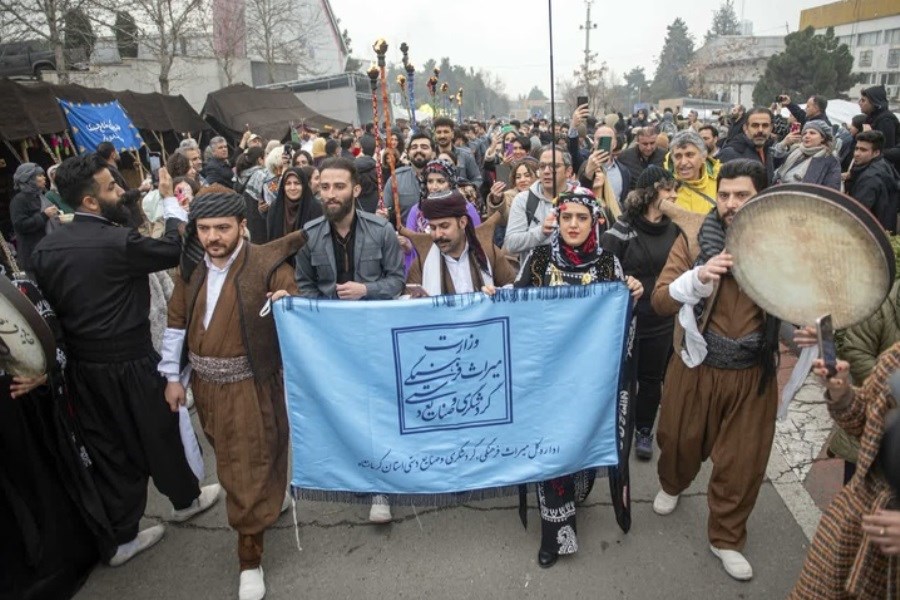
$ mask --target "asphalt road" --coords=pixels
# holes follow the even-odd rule
[[[672,515],[663,518],[652,513],[651,502],[657,490],[655,464],[632,462],[633,528],[625,535],[616,524],[605,479],[598,481],[585,506],[578,508],[579,553],[561,558],[552,569],[542,569],[535,563],[541,529],[536,508],[529,510],[529,530],[522,529],[513,497],[446,509],[424,508],[394,508],[395,523],[377,526],[367,523],[367,506],[304,502],[297,505],[302,551],[298,550],[290,511],[266,534],[264,564],[269,599],[481,599],[565,598],[570,599],[773,599],[786,597],[799,571],[809,542],[771,483],[765,482],[749,524],[749,540],[744,552],[756,571],[752,582],[734,582],[708,550],[706,535],[707,505],[705,490],[709,469],[705,468]],[[236,599],[238,578],[235,533],[228,527],[222,500],[213,509],[184,524],[168,524],[165,538],[156,546],[120,568],[97,567],[76,599],[81,600]],[[157,524],[172,507],[152,486],[144,525]],[[207,447],[207,483],[215,481],[212,453]]]

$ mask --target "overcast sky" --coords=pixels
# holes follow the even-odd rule
[[[410,60],[419,67],[428,58],[449,57],[452,64],[482,68],[498,75],[506,83],[506,92],[512,97],[526,93],[536,84],[548,95],[550,84],[547,0],[452,0],[444,2],[423,2],[419,0],[330,0],[333,10],[352,39],[353,55],[367,63],[375,59],[371,46],[378,37],[384,37],[389,43],[388,61],[400,63],[399,44],[405,41],[410,45]],[[590,17],[598,27],[591,31],[590,48],[620,77],[634,67],[644,66],[648,79],[652,79],[668,25],[677,17],[684,19],[699,48],[720,0],[692,0],[686,3],[667,0],[646,0],[639,2],[594,0]],[[584,0],[553,0],[554,58],[556,79],[570,78],[583,59],[585,35],[578,27],[585,22],[586,8]],[[735,9],[739,17],[752,21],[754,35],[783,35],[798,28],[801,9],[825,4],[829,0],[780,0],[776,4],[754,0],[735,0]]]

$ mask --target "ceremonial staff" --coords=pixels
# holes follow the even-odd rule
[[[403,64],[407,73],[408,85],[408,100],[410,109],[411,127],[414,134],[417,130],[415,110],[414,89],[415,83],[414,79],[415,73],[415,67],[408,61],[408,46],[405,42],[401,44],[400,48],[403,55]]]
[[[373,64],[367,72],[369,78],[372,95],[373,118],[376,148],[375,153],[375,166],[378,191],[378,210],[384,209],[383,188],[382,162],[378,152],[382,147],[378,130],[378,116],[377,95],[379,71],[378,67]]]
[[[385,57],[388,49],[388,45],[386,41],[380,38],[374,43],[373,48],[377,55],[381,78],[384,116],[385,130],[385,144],[388,151],[388,159],[392,184],[391,188],[392,202],[395,213],[396,224],[398,229],[402,226],[401,219],[402,219],[398,191],[398,183],[395,175],[396,167],[396,158],[390,143],[391,127],[390,107],[388,93],[386,63]]]
[[[438,87],[438,79],[440,72],[440,68],[435,67],[433,71],[434,74],[428,79],[427,84],[431,99],[433,117],[437,112],[436,96]]]
[[[463,89],[461,86],[458,91],[456,96],[458,107],[458,123],[462,126],[463,120]]]
[[[396,80],[399,87],[401,91],[401,101],[406,109],[411,119],[412,112],[410,108],[409,99],[407,92],[407,79],[405,75],[402,74],[398,75]]]
[[[444,110],[444,117],[449,116],[449,106],[450,98],[448,94],[449,90],[449,83],[445,82],[441,84],[440,90],[442,95],[441,97]]]
[[[548,0],[548,20],[549,32],[550,54],[550,74],[551,84],[550,88],[551,110],[551,128],[552,142],[551,146],[552,154],[553,186],[552,188],[554,200],[557,196],[556,170],[557,146],[555,128],[555,85],[554,66],[553,43],[552,6],[552,0]]]

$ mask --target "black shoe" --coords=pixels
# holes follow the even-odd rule
[[[559,556],[558,554],[542,550],[539,550],[538,557],[538,563],[541,568],[548,568],[552,566],[556,563]]]
[[[645,461],[651,460],[653,455],[653,435],[650,429],[648,428],[636,430],[634,439],[635,441],[635,456],[639,459]]]

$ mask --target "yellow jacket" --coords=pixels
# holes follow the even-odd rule
[[[717,194],[717,178],[721,164],[716,158],[706,158],[705,166],[701,171],[701,178],[694,180],[682,180],[675,176],[680,185],[675,203],[685,209],[697,213],[706,214],[716,205],[715,201]],[[674,175],[674,165],[671,161],[669,153],[667,154],[663,164],[664,168]]]

